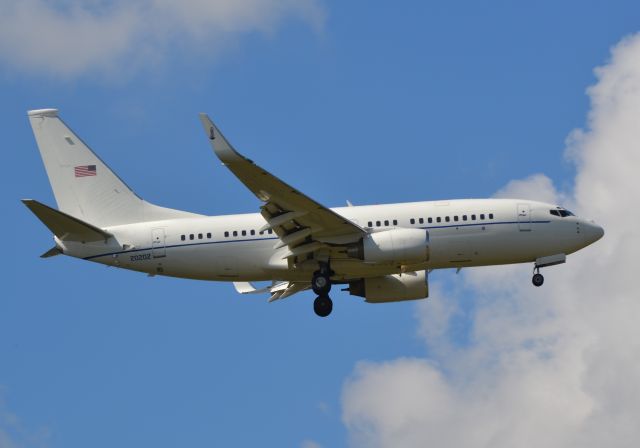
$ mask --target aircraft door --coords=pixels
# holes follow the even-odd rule
[[[530,204],[517,204],[518,225],[520,231],[531,231],[532,227],[531,226],[531,211]]]
[[[165,241],[165,232],[164,228],[153,228],[152,231],[152,254],[153,258],[160,258],[166,256]]]

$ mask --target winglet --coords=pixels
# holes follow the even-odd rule
[[[199,116],[206,134],[208,137],[211,145],[214,152],[224,165],[226,164],[248,160],[235,150],[219,130],[206,113],[200,113]]]

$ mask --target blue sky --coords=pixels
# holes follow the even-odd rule
[[[26,116],[27,109],[57,107],[65,121],[142,197],[157,204],[208,214],[255,212],[260,203],[213,157],[196,115],[207,111],[238,150],[320,202],[332,206],[423,200],[490,196],[513,180],[544,172],[560,191],[572,190],[577,168],[565,158],[565,140],[572,129],[584,126],[590,105],[585,89],[597,81],[592,69],[609,61],[611,47],[637,30],[638,2],[582,2],[326,2],[309,0],[301,2],[236,2],[254,13],[233,13],[234,6],[198,12],[198,3],[183,2],[195,11],[167,33],[144,29],[111,52],[105,49],[121,22],[87,31],[73,26],[92,17],[106,22],[128,8],[124,2],[55,2],[49,18],[35,14],[19,25],[33,35],[12,34],[5,20],[25,18],[13,2],[0,1],[0,86],[3,151],[1,198],[8,215],[2,222],[4,241],[4,284],[0,306],[0,422],[0,447],[227,446],[345,446],[359,443],[345,414],[345,384],[361,361],[379,363],[404,358],[443,362],[420,334],[430,302],[372,306],[344,293],[334,293],[334,312],[328,320],[313,315],[311,292],[270,305],[264,297],[238,297],[230,284],[147,277],[63,257],[42,260],[37,257],[53,245],[49,233],[18,201],[26,197],[55,204]],[[451,271],[433,274],[439,294],[458,297],[458,316],[451,330],[453,345],[465,345],[480,298]],[[83,62],[64,47],[82,41]],[[37,0],[29,0],[24,8],[50,8]],[[62,32],[51,20],[75,24]],[[199,18],[216,14],[211,28]]]

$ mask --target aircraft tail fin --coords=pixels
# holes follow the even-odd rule
[[[50,229],[53,234],[63,241],[73,241],[88,242],[106,240],[112,236],[110,233],[74,217],[31,199],[23,199],[22,201],[43,224]],[[52,256],[51,250],[42,256]]]
[[[149,203],[137,196],[60,118],[56,109],[29,110],[28,115],[59,209],[66,214],[79,219],[102,227],[139,222],[194,216],[194,214],[157,206]]]

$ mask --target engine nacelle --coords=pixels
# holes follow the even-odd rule
[[[360,279],[349,283],[349,291],[351,295],[363,297],[370,303],[377,303],[394,302],[408,300],[422,299],[428,297],[428,278],[426,270],[415,272],[411,272],[400,274],[396,274],[380,277]]]
[[[429,261],[429,235],[427,231],[423,229],[412,229],[396,228],[366,235],[357,245],[348,248],[347,253],[351,258],[358,258],[367,262],[395,262],[403,264],[419,263]]]

